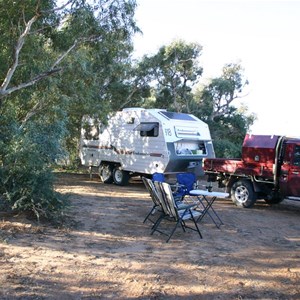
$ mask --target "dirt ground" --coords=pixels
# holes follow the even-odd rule
[[[71,207],[68,213],[70,217],[69,225],[62,228],[37,223],[22,216],[12,216],[0,212],[0,299],[300,299],[300,203],[285,200],[280,204],[271,207],[262,202],[251,209],[236,208],[229,199],[218,199],[214,206],[225,224],[218,229],[207,216],[198,224],[204,238],[200,240],[198,234],[189,230],[184,233],[179,227],[170,242],[165,244],[166,237],[158,233],[150,234],[151,222],[143,224],[143,220],[152,205],[150,198],[140,180],[134,180],[126,187],[102,184],[95,175],[91,180],[88,175],[78,174],[58,174],[57,190],[70,195]],[[170,223],[164,223],[162,228],[169,229]]]

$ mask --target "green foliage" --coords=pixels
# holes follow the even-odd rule
[[[202,88],[197,91],[195,99],[196,103],[198,103],[199,107],[202,112],[202,117],[208,120],[214,121],[214,119],[220,116],[229,116],[235,111],[235,107],[231,103],[236,99],[240,98],[243,89],[249,82],[243,78],[243,70],[240,64],[228,64],[224,66],[223,71],[220,77],[214,78],[209,81],[208,84],[202,86]]]
[[[131,38],[133,33],[139,31],[133,19],[136,2],[131,0],[118,0],[96,1],[74,0],[62,10],[54,10],[56,2],[51,0],[39,1],[0,1],[0,169],[0,198],[10,204],[11,208],[18,211],[33,211],[37,217],[51,217],[60,213],[65,204],[60,195],[55,192],[53,186],[54,178],[50,167],[55,161],[66,157],[77,158],[80,123],[83,114],[93,114],[103,119],[112,110],[116,102],[121,103],[132,92],[125,81],[128,77],[130,62],[130,53],[133,49]],[[15,52],[18,39],[24,31],[28,22],[36,17],[29,34],[25,36],[24,44],[19,46],[18,61]],[[34,83],[29,87],[23,88],[21,84],[29,82],[42,74],[46,74],[39,83]],[[11,78],[6,77],[14,61],[17,65]],[[4,94],[8,88],[22,87],[10,94]],[[55,76],[49,77],[47,71],[57,68]],[[6,79],[10,84],[2,89],[1,84]],[[61,5],[67,2],[62,0]]]
[[[140,63],[139,67],[148,73],[148,78],[149,84],[155,85],[154,89],[156,98],[155,107],[164,108],[174,111],[190,112],[190,105],[193,100],[192,93],[192,87],[198,82],[203,70],[197,62],[203,48],[199,44],[193,43],[186,43],[182,40],[178,40],[167,46],[162,46],[159,50],[157,54],[149,57],[145,56]]]
[[[230,158],[240,158],[241,156],[241,145],[243,145],[236,144],[225,138],[221,140],[214,140],[214,147],[216,154],[217,157]]]
[[[50,166],[51,162],[57,157],[54,155],[60,152],[60,145],[56,144],[61,137],[64,131],[60,124],[47,124],[47,120],[40,122],[29,123],[25,130],[17,127],[18,123],[13,120],[13,116],[9,119],[6,114],[0,116],[0,136],[1,140],[0,155],[0,192],[5,202],[7,202],[12,210],[18,211],[33,212],[38,219],[45,217],[49,219],[59,218],[66,204],[66,202],[63,197],[53,189],[54,178]]]
[[[37,11],[51,10],[54,6],[54,1],[32,1],[34,0],[26,1],[0,0],[0,73],[1,83],[4,78],[15,57],[14,53],[17,41],[25,27],[25,22],[32,18]],[[16,84],[32,77],[40,71],[46,65],[50,63],[48,50],[47,47],[51,33],[52,33],[54,26],[58,26],[59,18],[53,13],[49,13],[43,17],[39,18],[33,26],[32,30],[34,34],[29,35],[24,45],[23,51],[21,51],[19,60],[22,62],[16,72],[12,80],[12,84]]]
[[[249,82],[243,78],[243,70],[240,64],[225,64],[221,77],[211,79],[208,83],[197,90],[194,95],[195,102],[194,105],[194,113],[209,125],[214,143],[216,155],[218,157],[236,157],[240,155],[242,143],[245,135],[255,120],[255,116],[252,114],[248,114],[248,110],[244,105],[239,108],[233,105],[233,101],[241,98],[243,89]]]

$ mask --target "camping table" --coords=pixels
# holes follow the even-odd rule
[[[205,190],[192,190],[188,193],[192,196],[195,196],[203,206],[203,210],[201,215],[197,220],[197,222],[202,220],[205,215],[208,214],[217,227],[220,228],[220,227],[223,223],[217,213],[212,206],[214,202],[217,198],[225,198],[229,196],[229,193],[219,192],[212,192]],[[216,221],[218,220],[219,222]]]

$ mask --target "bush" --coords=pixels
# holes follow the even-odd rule
[[[54,191],[54,176],[50,168],[51,162],[54,158],[54,153],[58,153],[58,148],[57,143],[60,130],[53,125],[52,129],[45,125],[39,126],[39,123],[30,124],[26,129],[17,129],[14,123],[0,118],[0,137],[1,141],[0,150],[0,198],[2,194],[2,200],[9,204],[11,209],[17,211],[33,212],[37,219],[43,218],[52,219],[61,216],[67,203],[63,196]],[[47,129],[47,134],[44,130]]]
[[[235,144],[228,140],[224,140],[226,139],[222,140],[215,140],[214,143],[214,147],[216,155],[216,157],[229,158],[240,158],[241,156],[241,146]]]

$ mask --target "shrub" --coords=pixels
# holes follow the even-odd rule
[[[38,220],[42,217],[52,219],[61,216],[67,203],[63,196],[54,190],[54,176],[51,169],[51,162],[59,151],[59,138],[63,130],[57,125],[48,126],[44,124],[36,123],[32,123],[24,129],[17,128],[13,121],[5,120],[2,118],[0,124],[0,137],[1,141],[0,148],[0,193],[2,196],[2,200],[9,204],[11,209],[20,212],[20,211],[33,212]]]

